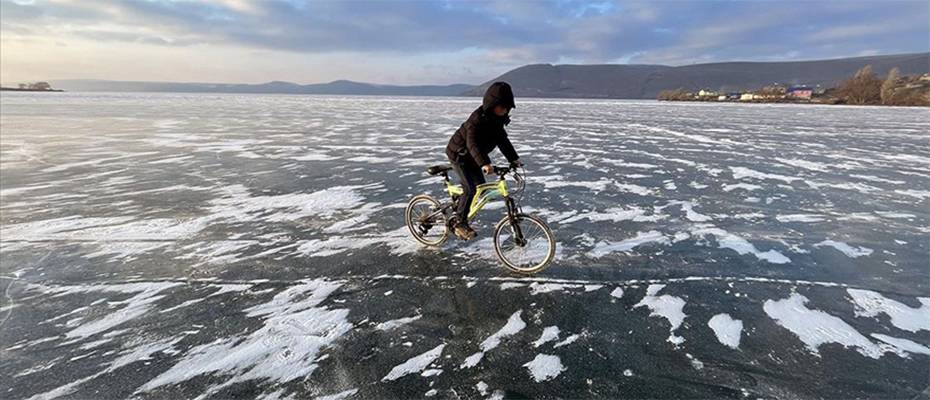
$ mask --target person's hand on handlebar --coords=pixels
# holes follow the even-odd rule
[[[510,167],[511,169],[515,169],[519,167],[523,167],[525,165],[524,164],[521,159],[516,159],[510,163]]]
[[[490,175],[494,173],[494,169],[493,165],[489,164],[485,164],[487,165],[482,166],[482,172],[486,175]]]

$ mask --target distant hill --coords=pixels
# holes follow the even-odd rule
[[[538,64],[519,67],[461,94],[469,96],[479,96],[494,81],[507,81],[512,85],[517,96],[536,97],[655,99],[660,90],[683,88],[690,90],[710,89],[724,92],[756,89],[775,83],[792,85],[801,84],[816,86],[831,87],[854,74],[857,69],[870,64],[878,75],[885,75],[892,67],[898,67],[903,75],[930,73],[930,53],[907,54],[791,62],[732,62],[701,64],[674,67],[661,65],[562,65]]]
[[[198,92],[221,93],[258,93],[358,95],[401,95],[424,96],[457,96],[473,86],[464,84],[405,86],[383,85],[340,80],[327,83],[302,85],[290,82],[276,81],[259,84],[226,84],[163,82],[128,81],[88,80],[55,80],[50,82],[56,87],[75,92],[176,92],[189,93]]]
[[[537,64],[520,67],[478,86],[464,84],[407,86],[385,85],[339,80],[327,83],[302,85],[290,82],[276,81],[259,84],[228,84],[93,80],[55,80],[50,83],[58,88],[74,92],[187,92],[364,95],[464,96],[481,96],[489,84],[501,80],[511,83],[517,96],[536,97],[655,99],[660,90],[683,88],[690,90],[709,89],[720,91],[754,90],[775,83],[832,87],[865,65],[871,65],[877,74],[884,75],[893,67],[898,67],[904,75],[930,73],[930,53],[907,54],[791,62],[727,62],[681,66],[649,65],[563,65]]]

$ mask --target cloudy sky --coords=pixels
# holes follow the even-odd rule
[[[0,80],[4,83],[49,79],[83,78],[137,80],[257,83],[273,80],[313,83],[342,79],[394,84],[451,83],[481,83],[522,64],[536,63],[653,63],[677,65],[730,60],[793,60],[930,51],[930,0],[714,1],[537,1],[515,0],[496,2],[466,1],[128,0],[0,0]]]

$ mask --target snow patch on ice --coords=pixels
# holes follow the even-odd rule
[[[827,343],[837,343],[847,347],[852,347],[865,356],[877,359],[888,350],[873,343],[840,318],[833,316],[822,311],[811,309],[806,306],[808,299],[804,296],[794,292],[790,297],[780,300],[767,300],[763,306],[764,311],[779,325],[794,333],[807,347],[813,354],[819,354],[818,347]]]
[[[250,289],[254,284],[215,284],[210,287],[216,287],[220,289],[216,291],[207,296],[208,298],[218,296],[227,293],[231,293],[244,291]]]
[[[909,219],[916,218],[916,215],[908,213],[894,212],[876,211],[875,213],[880,216],[885,218],[898,219]]]
[[[366,163],[377,164],[388,163],[393,162],[398,160],[394,158],[384,157],[362,156],[356,156],[358,157],[347,158],[346,161]]]
[[[4,350],[9,351],[17,350],[34,346],[43,343],[59,340],[62,339],[58,336],[51,336],[26,342],[26,341],[9,347]],[[82,307],[78,309],[86,309],[86,307]],[[68,315],[70,313],[62,315]],[[50,319],[46,321],[51,321]]]
[[[689,186],[695,189],[699,189],[698,190],[707,188],[710,185],[702,184],[701,184],[695,181],[691,181],[689,184]]]
[[[281,384],[298,379],[307,379],[319,365],[314,361],[319,353],[353,328],[347,319],[348,309],[331,309],[318,306],[341,286],[343,282],[322,280],[310,280],[291,287],[277,294],[269,301],[244,310],[247,317],[262,318],[262,327],[243,337],[220,338],[213,342],[195,346],[187,351],[176,364],[139,388],[137,393],[150,391],[162,386],[180,383],[202,375],[218,373],[232,376],[221,383],[207,389],[207,396],[229,385],[250,380],[266,380]]]
[[[138,241],[102,241],[94,243],[97,247],[96,251],[82,255],[83,258],[92,258],[109,256],[109,261],[114,262],[128,262],[136,260],[140,256],[161,248],[167,247],[172,244],[168,242]]]
[[[160,310],[159,313],[165,313],[172,312],[185,307],[201,302],[205,300],[205,298],[196,298],[194,299],[188,300],[175,306]]]
[[[556,326],[549,326],[544,329],[539,339],[538,339],[533,343],[534,347],[539,347],[544,344],[550,341],[557,340],[560,332],[559,328]]]
[[[359,190],[371,189],[382,186],[378,184],[356,186],[335,186],[314,192],[306,193],[289,193],[277,195],[261,195],[253,196],[244,185],[233,185],[223,188],[228,196],[223,198],[213,199],[211,203],[212,219],[240,221],[249,221],[258,220],[268,222],[275,222],[292,221],[311,216],[331,216],[340,211],[353,209],[363,204],[364,197],[359,194]]]
[[[870,336],[879,340],[896,348],[900,354],[910,353],[930,355],[930,348],[907,339],[893,337],[877,333],[872,333]]]
[[[821,247],[826,246],[831,247],[841,252],[851,258],[857,258],[861,256],[867,256],[873,253],[873,250],[865,247],[853,247],[844,242],[839,242],[831,240],[825,240],[813,245],[815,247]]]
[[[722,229],[711,226],[700,226],[695,228],[690,232],[696,236],[700,236],[713,235],[716,239],[720,248],[727,248],[736,251],[739,255],[751,254],[761,260],[777,264],[784,264],[790,262],[790,259],[779,252],[775,250],[769,250],[765,252],[760,251],[752,244],[746,240],[734,234],[728,232]]]
[[[405,226],[391,231],[373,234],[354,236],[331,236],[321,239],[313,239],[298,241],[299,245],[292,255],[308,257],[325,257],[344,253],[348,251],[361,249],[372,246],[380,245],[389,247],[392,255],[412,254],[422,249],[420,245],[410,237],[409,231]],[[492,244],[488,238],[487,243],[475,243],[474,246],[483,246]],[[481,254],[486,254],[485,249],[481,247]]]
[[[757,185],[753,184],[743,183],[739,183],[737,184],[727,184],[722,186],[722,190],[725,192],[729,192],[735,190],[740,189],[748,191],[752,191],[762,189],[762,186]]]
[[[481,347],[482,351],[487,352],[497,347],[502,339],[506,337],[515,335],[516,334],[526,327],[526,323],[521,319],[522,310],[520,310],[511,315],[505,325],[498,331],[482,342]]]
[[[601,241],[590,251],[586,254],[592,258],[599,258],[614,252],[627,252],[638,246],[649,243],[655,243],[663,245],[670,245],[670,239],[659,231],[650,231],[648,232],[638,232],[635,237],[618,242],[613,242]]]
[[[148,162],[148,164],[161,164],[178,163],[182,161],[186,161],[195,157],[192,155],[183,155],[185,156],[180,156],[165,158],[153,161]]]
[[[704,363],[689,353],[686,353],[686,356],[689,360],[693,368],[697,370],[702,370],[704,367]]]
[[[531,295],[536,295],[538,294],[559,291],[563,290],[567,288],[580,288],[580,285],[570,285],[558,283],[544,283],[534,282],[529,285],[531,291]]]
[[[659,166],[654,164],[640,163],[629,162],[619,159],[601,158],[600,161],[609,164],[621,167],[631,168],[646,169],[650,169],[659,168]]]
[[[709,320],[708,325],[714,332],[719,342],[727,346],[735,349],[739,347],[740,340],[743,327],[742,321],[733,319],[730,315],[723,313],[715,315]]]
[[[471,368],[478,364],[485,353],[497,347],[502,339],[516,334],[526,327],[526,323],[521,319],[522,309],[511,315],[506,323],[501,329],[484,340],[480,346],[481,351],[468,357],[460,368]]]
[[[376,325],[375,329],[383,331],[388,331],[421,319],[423,316],[418,314],[414,316],[396,319],[383,322]]]
[[[765,173],[757,171],[744,167],[733,167],[729,167],[735,179],[749,178],[760,180],[778,180],[789,184],[798,180],[802,180],[802,178],[786,176],[782,175]]]
[[[609,295],[615,298],[622,298],[622,297],[624,293],[623,289],[619,287],[616,287]]]
[[[82,286],[71,286],[42,288],[48,293],[58,297],[80,293],[103,292],[131,293],[135,295],[125,300],[110,302],[111,305],[122,307],[101,318],[81,324],[64,335],[68,338],[85,338],[110,329],[130,321],[147,313],[154,307],[154,303],[165,297],[158,294],[167,289],[181,285],[181,283],[167,282],[140,282],[127,284],[107,285],[103,284]]]
[[[560,359],[558,356],[543,354],[538,354],[533,360],[523,365],[528,369],[535,382],[541,382],[550,380],[556,377],[566,369],[562,364]]]
[[[182,248],[184,251],[182,255],[178,256],[179,259],[198,259],[203,260],[197,265],[206,264],[216,265],[237,262],[245,259],[245,250],[251,247],[259,245],[260,241],[250,240],[216,240],[205,242],[195,242]]]
[[[409,374],[413,374],[422,372],[428,366],[440,356],[446,344],[441,344],[430,350],[412,358],[401,364],[393,368],[381,381],[383,382],[392,381]]]
[[[776,158],[776,160],[784,164],[797,167],[814,171],[822,172],[827,171],[828,167],[826,164],[805,160],[800,159],[796,159]]]
[[[476,385],[475,387],[476,389],[482,396],[487,395],[489,386],[483,381],[479,381]]]
[[[23,193],[28,191],[44,189],[56,186],[52,184],[41,184],[39,185],[35,185],[13,188],[0,189],[0,197],[19,195]]]
[[[851,174],[850,177],[862,179],[874,182],[894,184],[897,185],[906,183],[906,181],[885,179],[871,175],[867,175]]]
[[[593,222],[606,221],[618,222],[623,221],[648,222],[654,222],[666,218],[666,216],[661,214],[655,214],[647,215],[645,209],[634,207],[628,208],[615,207],[606,209],[602,212],[582,212],[561,221],[560,222],[566,224],[582,220],[587,219]]]
[[[802,222],[806,223],[815,222],[821,222],[825,220],[822,215],[814,214],[781,214],[776,216],[776,220],[783,223],[792,222]]]
[[[552,180],[541,180],[541,182],[546,189],[562,188],[567,187],[576,187],[585,188],[595,192],[601,192],[606,191],[607,187],[615,183],[613,180],[602,178],[597,181],[574,181]]]
[[[653,284],[648,286],[646,294],[642,300],[633,307],[647,306],[651,311],[650,316],[659,316],[665,318],[670,324],[670,333],[668,341],[676,346],[684,342],[684,338],[673,334],[681,325],[686,316],[683,311],[685,302],[682,298],[668,295],[656,296],[656,294],[666,286],[661,284]]]
[[[922,297],[918,299],[922,306],[918,308],[912,308],[895,300],[889,299],[874,291],[847,288],[847,291],[856,306],[856,316],[875,317],[883,313],[887,315],[894,326],[900,329],[912,332],[923,330],[930,331],[930,298]]]
[[[553,345],[554,348],[558,348],[572,343],[579,339],[582,336],[579,334],[572,334],[561,341]]]
[[[525,284],[516,282],[504,282],[500,284],[500,289],[502,290],[506,290],[514,288],[524,287],[528,285]]]
[[[358,392],[358,389],[352,389],[330,395],[320,396],[315,398],[315,400],[342,400],[350,397],[354,395]]]
[[[174,345],[182,340],[184,336],[160,340],[153,342],[147,342],[124,351],[103,370],[89,376],[71,382],[67,384],[46,392],[32,396],[29,400],[42,400],[55,398],[68,395],[72,393],[85,383],[105,374],[110,373],[120,368],[128,365],[137,361],[142,361],[150,359],[153,354],[160,352],[166,352],[172,349]]]
[[[669,135],[680,138],[691,140],[696,142],[715,145],[719,145],[725,143],[731,143],[729,140],[713,138],[702,135],[685,133],[665,128],[649,126],[638,124],[631,124],[631,126],[640,126],[651,132]]]
[[[706,215],[701,214],[693,210],[694,203],[689,201],[673,201],[668,203],[668,205],[680,205],[681,209],[685,212],[685,218],[693,222],[703,222],[710,221],[712,218]],[[664,208],[665,206],[661,207]]]
[[[823,187],[829,187],[837,189],[854,191],[866,194],[882,191],[882,189],[873,186],[860,183],[850,182],[837,183],[823,182],[817,182],[809,180],[804,180],[805,184],[814,189],[819,189]]]
[[[625,184],[617,183],[616,185],[619,190],[630,193],[636,194],[642,196],[646,196],[653,195],[654,191],[645,187],[639,185],[631,184]]]
[[[483,358],[485,352],[476,352],[465,359],[464,363],[459,368],[469,368],[473,367],[479,363]]]
[[[901,194],[907,196],[919,198],[921,199],[930,198],[930,191],[924,190],[917,190],[909,189],[907,190],[895,190],[895,193]]]

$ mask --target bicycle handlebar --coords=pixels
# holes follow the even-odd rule
[[[498,175],[500,179],[504,179],[508,174],[512,174],[516,181],[522,183],[524,180],[523,174],[518,171],[518,169],[523,167],[518,165],[519,166],[505,167],[500,167],[494,166],[494,173]]]

